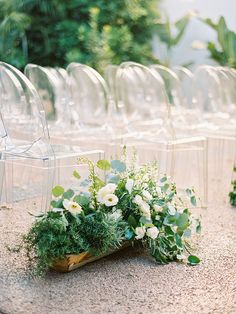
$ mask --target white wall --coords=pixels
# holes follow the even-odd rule
[[[217,21],[222,14],[225,17],[228,27],[236,32],[236,0],[162,0],[161,7],[162,12],[167,14],[172,22],[173,22],[180,18],[190,10],[195,10],[199,12],[202,17],[208,17],[216,21]],[[212,61],[208,58],[209,54],[206,50],[195,50],[190,46],[194,40],[207,41],[216,41],[216,34],[211,28],[198,21],[197,19],[193,19],[190,23],[184,36],[178,47],[174,48],[171,56],[171,60],[173,65],[183,64],[189,61],[193,61],[197,64],[212,63]],[[157,56],[164,57],[165,51],[164,53],[163,46],[156,42],[154,46],[154,51]]]

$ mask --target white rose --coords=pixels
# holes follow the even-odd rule
[[[156,204],[155,205],[154,203],[153,208],[155,211],[156,212],[160,212],[162,209],[162,207]]]
[[[152,195],[146,190],[145,190],[141,192],[143,193],[142,194],[144,198],[148,201],[150,201],[152,199]]]
[[[143,201],[142,197],[140,195],[136,195],[133,200],[133,204],[134,203],[138,205],[140,205]]]
[[[77,203],[69,200],[68,199],[64,199],[63,204],[64,208],[69,211],[73,214],[80,214],[83,210],[81,206]]]
[[[159,229],[158,231],[157,227],[153,226],[155,227],[148,228],[146,233],[148,237],[150,237],[152,239],[156,239],[159,233]]]
[[[114,194],[108,194],[104,196],[103,200],[104,204],[108,207],[115,206],[118,202],[118,197]]]
[[[136,227],[135,231],[136,237],[135,237],[137,240],[142,239],[145,235],[146,229],[143,225],[143,227]]]
[[[129,193],[130,195],[132,190],[132,189],[134,185],[134,180],[132,179],[128,179],[125,185],[125,187]]]

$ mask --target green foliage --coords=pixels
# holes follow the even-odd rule
[[[93,255],[100,255],[107,252],[111,249],[118,248],[122,244],[122,240],[124,240],[124,235],[126,231],[126,223],[119,220],[114,219],[110,216],[101,212],[97,212],[86,216],[82,220],[82,222],[78,231],[78,239],[80,244],[84,251],[87,251]]]
[[[48,212],[37,217],[25,240],[29,256],[36,260],[36,273],[41,274],[56,261],[62,259],[68,254],[78,254],[82,252],[88,252],[92,255],[100,255],[120,247],[123,241],[141,242],[143,246],[149,249],[150,253],[158,263],[164,264],[176,260],[182,260],[185,252],[189,252],[189,245],[186,239],[190,237],[195,225],[195,231],[200,233],[200,220],[193,224],[194,220],[187,206],[177,194],[176,187],[166,176],[159,178],[156,163],[139,166],[132,164],[129,168],[124,160],[99,161],[95,164],[87,158],[81,157],[78,164],[86,164],[89,168],[88,180],[78,179],[79,186],[83,186],[83,190],[76,194],[72,189],[65,190],[60,186],[56,186],[53,190],[54,199]],[[191,203],[195,205],[196,201],[193,188],[186,191]],[[105,181],[100,179],[97,172],[110,169]],[[187,262],[191,265],[195,265],[201,261],[192,255]],[[110,178],[116,177],[115,183],[111,183]],[[87,192],[83,191],[87,183]]]
[[[217,24],[216,24],[210,19],[209,18],[205,19],[201,19],[201,20],[212,28],[217,32],[218,43],[218,47],[212,42],[208,42],[208,46],[207,47],[210,53],[212,59],[213,59],[220,64],[224,66],[228,66],[236,68],[236,33],[230,30],[229,29],[227,25],[223,16],[221,16]]]
[[[154,23],[158,16],[156,0],[121,0],[117,1],[95,0],[91,1],[77,0],[60,1],[56,0],[0,0],[0,33],[1,37],[0,50],[0,59],[22,68],[27,63],[36,63],[45,66],[64,66],[73,61],[87,64],[99,70],[103,69],[109,63],[118,64],[124,61],[130,60],[146,64],[154,59],[151,50],[151,40]]]
[[[188,263],[193,266],[194,266],[200,263],[200,260],[197,256],[191,255],[188,257]]]
[[[64,258],[66,254],[78,254],[85,251],[94,255],[98,255],[107,252],[109,249],[118,247],[124,238],[124,234],[126,226],[124,222],[112,219],[109,215],[99,212],[93,213],[86,216],[75,217],[68,212],[60,213],[49,211],[47,215],[42,218],[37,219],[30,231],[24,239],[30,259],[36,261],[36,266],[35,270],[37,275],[41,275],[56,261]]]
[[[169,54],[174,46],[178,45],[182,38],[185,32],[191,18],[191,14],[187,14],[182,17],[182,18],[178,20],[173,24],[172,24],[167,16],[164,21],[161,19],[156,21],[155,26],[155,33],[158,37],[162,43],[164,43]],[[162,61],[168,65],[171,61],[169,60]]]
[[[233,206],[236,206],[236,180],[233,180],[232,183],[233,190],[229,193],[230,204]],[[234,172],[236,172],[236,166],[234,166]]]

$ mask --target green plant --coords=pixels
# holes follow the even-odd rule
[[[190,20],[193,14],[189,13],[188,13],[174,23],[171,23],[168,17],[168,15],[163,21],[162,19],[158,20],[155,24],[155,33],[162,43],[164,43],[167,51],[167,55],[165,60],[161,60],[164,65],[170,66],[170,62],[172,50],[175,46],[179,44],[185,32]]]
[[[207,47],[210,53],[211,58],[213,59],[220,64],[224,66],[228,66],[236,68],[236,33],[230,30],[227,25],[223,16],[221,16],[218,22],[219,23],[214,23],[211,19],[207,18],[208,19],[201,19],[201,22],[202,21],[208,25],[216,31],[218,40],[218,45],[217,45],[213,42],[209,42],[207,43]]]
[[[87,64],[101,71],[109,63],[119,64],[123,61],[130,60],[146,64],[154,60],[152,53],[151,44],[154,23],[158,16],[156,0],[121,0],[117,1],[95,0],[91,1],[79,0],[69,0],[65,1],[53,0],[0,0],[0,33],[3,37],[0,44],[0,59],[22,68],[28,63],[34,63],[46,66],[64,66],[73,61]]]
[[[230,183],[232,183],[233,190],[229,193],[230,204],[233,206],[236,206],[236,180],[234,180]],[[236,166],[234,166],[233,171],[236,172]]]
[[[177,194],[175,185],[165,176],[158,180],[158,171],[156,163],[140,167],[133,164],[129,165],[123,160],[100,160],[96,165],[86,158],[80,158],[79,163],[88,165],[91,174],[83,181],[76,170],[73,175],[78,179],[78,186],[83,186],[83,191],[76,193],[70,189],[65,191],[63,187],[57,185],[53,190],[54,199],[48,212],[37,217],[35,222],[24,239],[30,260],[36,261],[36,273],[40,275],[57,261],[62,259],[68,254],[78,254],[82,252],[88,252],[93,255],[99,255],[120,247],[123,241],[140,242],[150,253],[158,263],[165,264],[171,261],[186,259],[185,252],[189,253],[189,246],[188,239],[196,226],[196,232],[200,232],[200,222],[193,218],[187,206]],[[192,204],[196,206],[196,200],[193,189],[186,190]],[[187,260],[190,265],[197,265],[200,261],[196,256],[190,255]],[[98,170],[106,171],[105,181],[98,176]],[[86,185],[87,191],[83,192]]]

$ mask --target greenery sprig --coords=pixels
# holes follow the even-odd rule
[[[236,180],[234,180],[231,182],[232,184],[233,189],[232,190],[229,194],[230,203],[232,206],[236,206]],[[236,172],[236,166],[234,166],[233,171]]]

